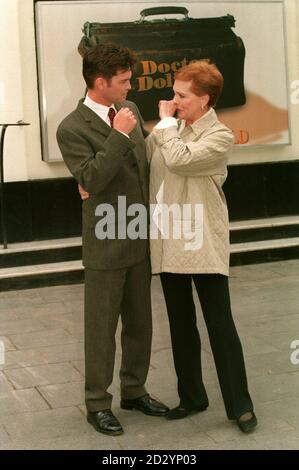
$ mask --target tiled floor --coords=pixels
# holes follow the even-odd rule
[[[148,417],[136,411],[124,411],[119,408],[118,374],[120,354],[118,347],[117,361],[112,389],[114,396],[113,410],[125,428],[125,434],[116,438],[99,434],[86,422],[83,394],[84,388],[83,337],[83,285],[53,287],[0,293],[0,340],[5,344],[5,364],[0,365],[0,449],[217,449],[299,449],[299,365],[291,363],[291,342],[299,338],[299,260],[231,268],[230,284],[234,316],[243,345],[251,393],[259,420],[259,426],[252,435],[243,435],[234,424],[226,419],[207,336],[200,310],[198,305],[198,324],[202,333],[203,351],[203,371],[211,405],[207,411],[176,422],[167,421],[162,418]],[[172,407],[177,404],[176,383],[172,360],[168,327],[163,298],[158,278],[153,279],[154,338],[148,388],[152,394]]]

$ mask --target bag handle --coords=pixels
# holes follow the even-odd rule
[[[161,7],[157,7],[147,8],[141,11],[140,13],[141,17],[139,21],[141,22],[144,21],[145,17],[151,15],[170,14],[174,13],[179,14],[183,14],[185,17],[185,19],[188,19],[188,12],[187,8],[183,7],[169,6],[163,6]]]

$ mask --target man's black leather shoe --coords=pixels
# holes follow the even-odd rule
[[[110,435],[120,435],[124,433],[123,429],[121,425],[110,409],[105,409],[107,410],[103,410],[96,412],[87,412],[87,421],[99,432]]]
[[[257,419],[255,414],[253,413],[255,412],[251,412],[252,417],[247,420],[242,420],[239,418],[237,419],[237,423],[240,430],[244,433],[248,433],[254,430],[254,429],[257,425]]]
[[[147,415],[156,416],[165,416],[169,409],[168,407],[152,398],[148,394],[141,397],[134,399],[122,399],[120,405],[122,409],[131,410],[136,409],[142,412]]]
[[[167,413],[166,418],[169,420],[182,419],[190,415],[201,412],[207,409],[207,406],[203,406],[202,408],[191,409],[187,409],[180,405],[172,409]]]

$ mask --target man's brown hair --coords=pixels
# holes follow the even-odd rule
[[[120,71],[132,70],[136,62],[135,53],[126,47],[122,47],[111,43],[98,44],[90,48],[83,56],[83,76],[88,89],[93,89],[95,79],[100,76],[109,81],[114,76]]]

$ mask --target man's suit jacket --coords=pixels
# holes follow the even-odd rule
[[[115,108],[128,107],[133,111],[137,120],[137,125],[128,138],[116,130],[111,128],[94,112],[83,104],[83,100],[80,100],[77,108],[62,121],[57,130],[57,139],[64,161],[77,181],[90,195],[89,199],[83,201],[82,208],[83,263],[85,267],[92,269],[118,269],[136,264],[144,259],[148,254],[148,239],[118,239],[118,196],[126,196],[126,206],[137,203],[148,206],[148,166],[144,138],[147,134],[143,127],[143,122],[137,107],[134,103],[126,101]],[[99,240],[96,236],[95,227],[100,218],[94,214],[97,206],[104,203],[112,205],[115,209],[116,221],[116,238]],[[131,218],[126,218],[123,222],[127,226]]]

